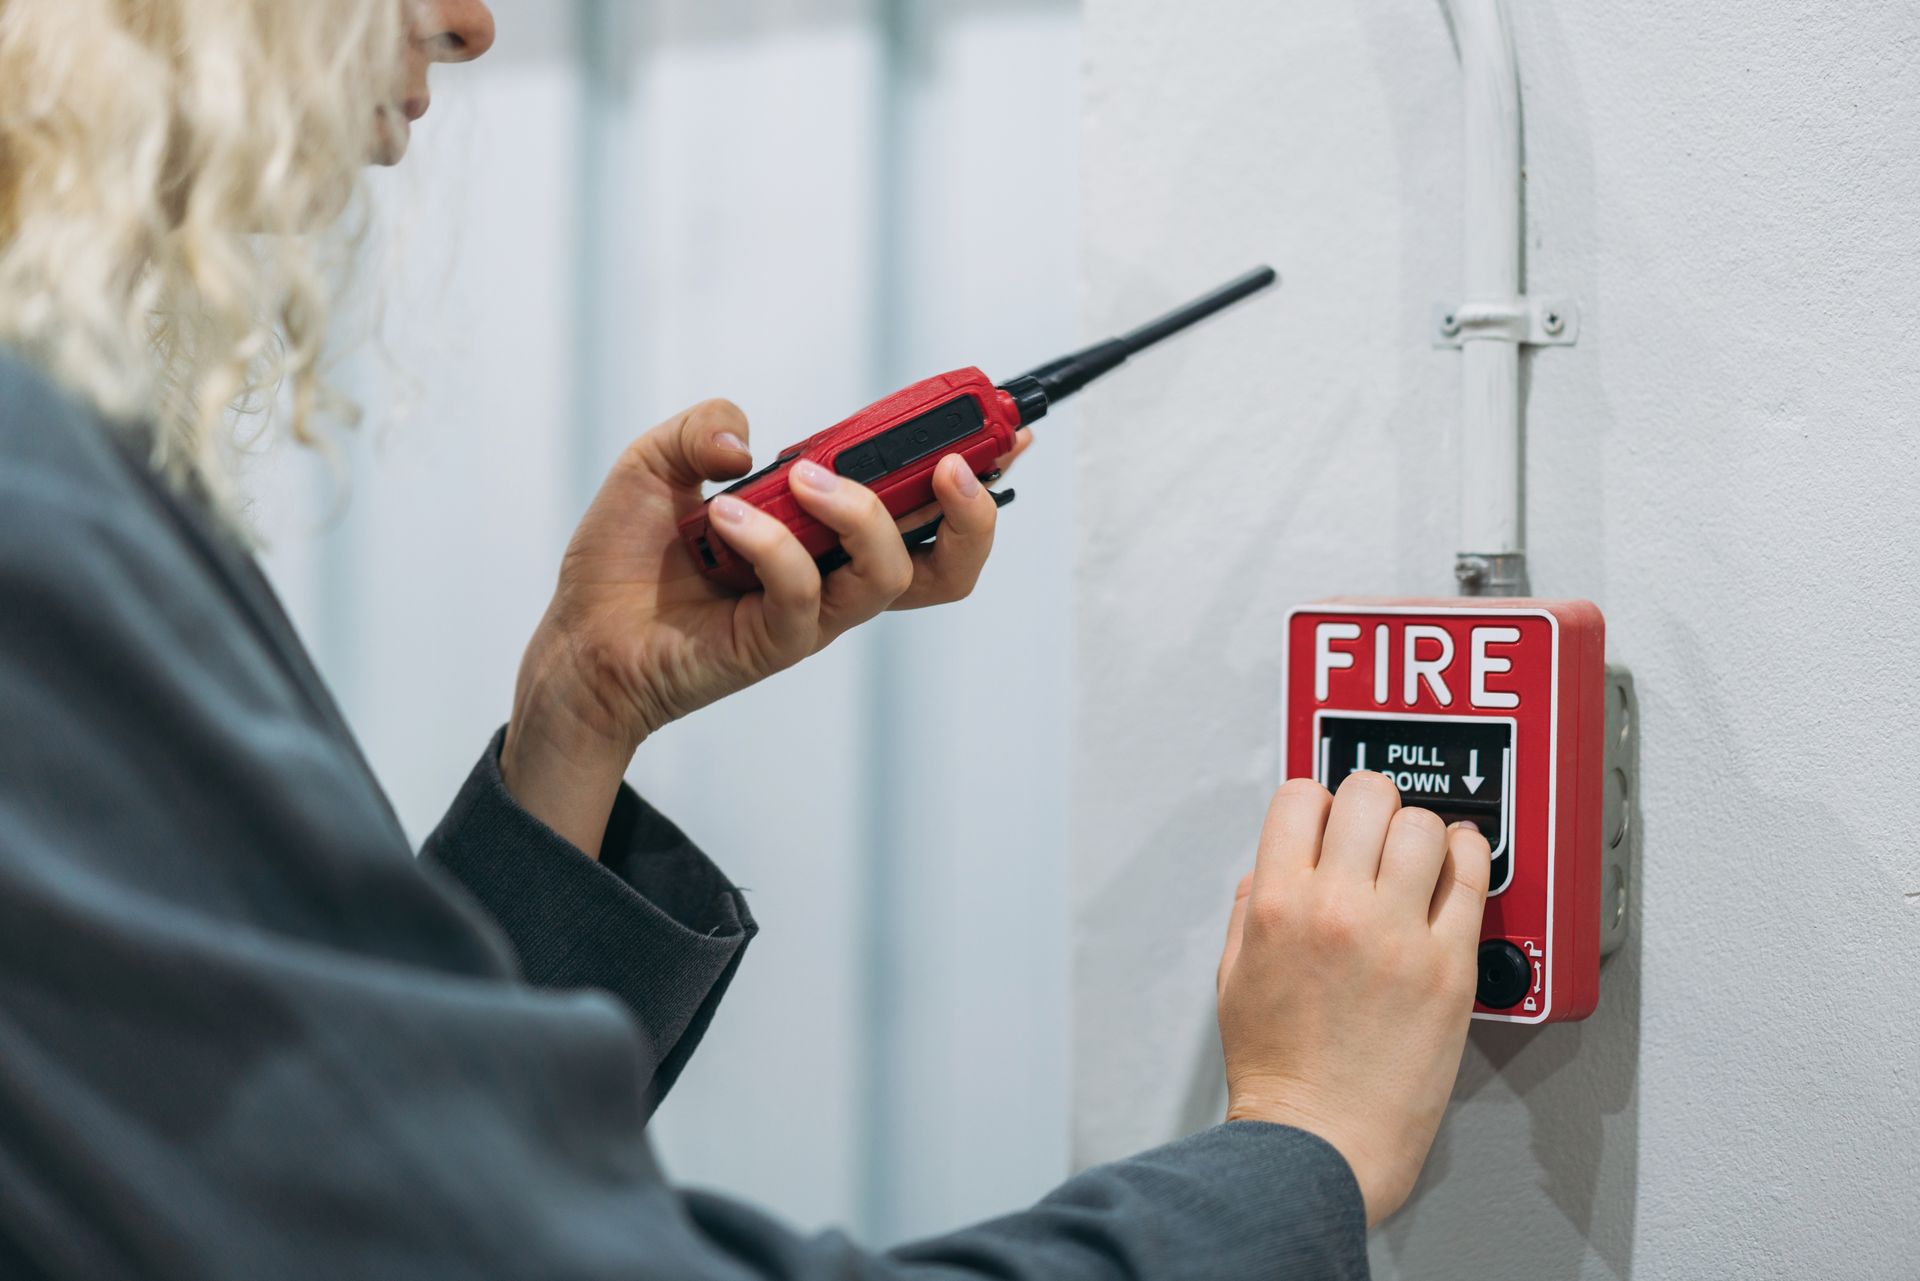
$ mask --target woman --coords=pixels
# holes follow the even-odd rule
[[[816,467],[795,476],[800,502],[840,533],[853,561],[825,581],[781,524],[725,497],[712,508],[720,535],[756,566],[765,589],[738,599],[707,587],[677,546],[675,524],[709,482],[747,471],[746,422],[726,403],[700,405],[633,442],[580,525],[522,667],[511,714],[417,860],[248,551],[233,477],[237,403],[279,397],[293,438],[312,442],[331,399],[322,358],[332,286],[344,273],[362,164],[398,161],[428,100],[428,66],[481,57],[494,33],[480,0],[0,0],[0,984],[0,1277],[1041,1277],[1365,1275],[1364,1230],[1404,1200],[1435,1131],[1464,1038],[1488,851],[1476,834],[1406,810],[1379,776],[1356,776],[1335,799],[1310,784],[1281,789],[1231,917],[1219,988],[1233,1122],[1154,1152],[1078,1176],[1033,1210],[880,1258],[835,1235],[804,1239],[731,1202],[669,1189],[651,1161],[643,1127],[695,1047],[755,928],[740,895],[686,838],[620,782],[636,749],[655,729],[803,659],[879,612],[965,596],[992,545],[995,505],[956,458],[941,464],[935,495],[948,521],[936,548],[910,555],[873,495]]]

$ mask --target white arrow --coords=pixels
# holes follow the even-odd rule
[[[1470,793],[1477,793],[1478,788],[1486,780],[1477,773],[1477,762],[1478,754],[1477,750],[1470,750],[1470,756],[1469,771],[1462,776],[1463,782],[1468,786]]]
[[[1355,771],[1363,771],[1366,769],[1366,742],[1359,742],[1357,746],[1357,751]]]

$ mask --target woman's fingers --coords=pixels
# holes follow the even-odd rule
[[[736,404],[719,399],[703,402],[652,429],[636,443],[636,453],[649,471],[673,485],[696,490],[706,480],[731,479],[745,474],[751,467],[747,418]]]
[[[1489,887],[1490,869],[1490,849],[1488,841],[1473,824],[1457,823],[1447,829],[1445,852],[1432,896],[1428,919],[1434,931],[1469,948],[1480,931]]]
[[[914,564],[886,507],[873,492],[807,459],[794,463],[790,475],[790,488],[801,507],[836,533],[850,563],[828,576],[820,620],[828,640],[882,612],[913,583]]]
[[[997,504],[960,456],[954,454],[934,469],[933,490],[942,524],[935,546],[916,555],[909,552],[895,519],[873,492],[808,459],[795,462],[789,474],[790,489],[800,507],[835,533],[849,561],[820,584],[820,576],[808,560],[817,612],[816,648],[891,607],[913,608],[959,600],[972,591],[991,551],[997,520]],[[795,539],[791,548],[778,548],[766,530],[781,523],[749,505],[723,497],[714,499],[713,516],[728,544],[755,566],[774,610],[784,604],[805,605],[797,565],[806,555]],[[750,465],[743,442],[744,419],[728,402],[711,402],[648,436],[661,470],[687,474],[695,455],[741,470]],[[788,564],[795,579],[778,600],[768,572],[778,573]],[[755,555],[774,557],[766,568]]]
[[[1368,771],[1350,773],[1339,787],[1327,823],[1317,867],[1321,873],[1345,876],[1357,881],[1373,882],[1377,878],[1388,825],[1400,807],[1399,791],[1385,775]]]
[[[1014,448],[996,461],[996,469],[1004,473],[1019,459],[1033,443],[1033,434],[1031,429],[1022,427],[1016,432]]]
[[[810,555],[783,522],[731,495],[715,496],[709,507],[710,523],[727,544],[752,565],[764,590],[737,602],[735,646],[761,675],[788,666],[813,652],[819,641],[822,588],[821,577]]]
[[[1448,833],[1444,822],[1432,811],[1420,808],[1403,808],[1394,813],[1388,824],[1376,882],[1383,899],[1397,911],[1426,915],[1431,905],[1447,846]]]
[[[1283,783],[1272,796],[1260,836],[1252,889],[1264,903],[1280,892],[1278,888],[1315,867],[1333,799],[1324,787],[1312,779],[1296,778]]]
[[[998,510],[991,494],[976,478],[961,455],[950,455],[935,469],[933,487],[943,522],[933,547],[915,554],[913,584],[892,606],[896,609],[912,609],[957,601],[971,594],[993,548]]]

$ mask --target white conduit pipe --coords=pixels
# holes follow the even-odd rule
[[[1452,0],[1452,12],[1461,65],[1464,96],[1464,254],[1462,322],[1462,398],[1460,465],[1460,527],[1456,571],[1463,593],[1475,595],[1525,595],[1528,589],[1523,540],[1518,340],[1510,333],[1474,332],[1472,312],[1477,304],[1517,304],[1521,296],[1520,265],[1522,226],[1520,98],[1516,56],[1505,0]]]

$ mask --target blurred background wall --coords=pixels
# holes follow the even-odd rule
[[[507,710],[520,650],[542,612],[567,535],[609,462],[631,436],[698,399],[726,395],[749,412],[757,461],[911,379],[971,363],[1006,377],[1075,343],[1078,5],[1054,0],[497,0],[500,44],[484,63],[442,71],[407,167],[379,179],[378,289],[350,329],[375,332],[350,369],[371,416],[350,447],[351,504],[312,460],[282,459],[259,482],[272,571],[416,839],[425,836]],[[808,1226],[844,1225],[883,1243],[1015,1207],[1047,1190],[1067,1169],[1065,787],[1072,414],[1060,414],[1020,470],[994,563],[973,600],[937,616],[890,617],[777,680],[675,726],[642,746],[632,780],[747,887],[764,929],[697,1058],[653,1126],[672,1175],[749,1197]]]

